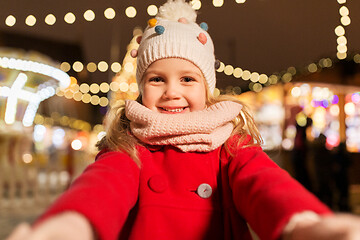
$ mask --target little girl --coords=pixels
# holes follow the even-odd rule
[[[132,56],[137,58],[137,77],[140,93],[138,101],[126,101],[125,105],[114,109],[111,122],[106,136],[98,145],[101,150],[96,159],[59,199],[45,213],[31,229],[28,225],[20,225],[8,239],[12,240],[89,239],[113,240],[118,239],[184,239],[188,240],[209,239],[251,239],[250,227],[262,239],[360,239],[360,219],[350,215],[336,215],[271,160],[260,148],[262,141],[254,122],[246,108],[238,101],[226,96],[214,97],[215,79],[215,61],[213,44],[205,23],[195,24],[196,12],[183,0],[170,1],[160,7],[158,17],[150,20],[140,42],[139,51],[132,51]]]

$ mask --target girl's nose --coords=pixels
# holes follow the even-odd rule
[[[165,88],[165,90],[163,96],[167,99],[175,99],[180,98],[181,95],[179,86],[176,86],[176,84],[167,84]]]

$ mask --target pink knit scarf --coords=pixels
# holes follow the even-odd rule
[[[135,101],[127,100],[125,104],[126,117],[131,121],[130,126],[132,132],[138,139],[147,144],[154,145],[171,145],[175,146],[184,152],[194,151],[205,152],[211,151],[222,145],[230,136],[234,127],[232,121],[241,111],[242,105],[238,103],[230,101],[225,101],[217,103],[201,111],[192,112],[180,114],[165,114],[155,112]]]

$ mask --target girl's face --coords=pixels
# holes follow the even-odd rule
[[[144,74],[142,81],[144,85],[143,84],[142,104],[153,111],[157,112],[170,114],[192,112],[202,110],[206,107],[206,89],[205,80],[202,73],[199,68],[189,61],[179,58],[168,58],[158,60],[152,63]]]

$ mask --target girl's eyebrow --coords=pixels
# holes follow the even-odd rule
[[[154,70],[149,70],[151,71],[147,71],[143,74],[143,78],[148,75],[161,75],[161,72]]]
[[[188,70],[184,70],[179,72],[182,75],[193,75],[191,76],[196,75],[198,77],[203,78],[203,75],[199,73],[192,71]],[[143,76],[150,75],[150,74],[159,75],[163,75],[164,71],[153,70],[149,69],[151,70],[146,71]]]
[[[203,77],[203,75],[193,71],[185,71],[187,70],[181,72],[182,75],[195,75],[201,78]]]

